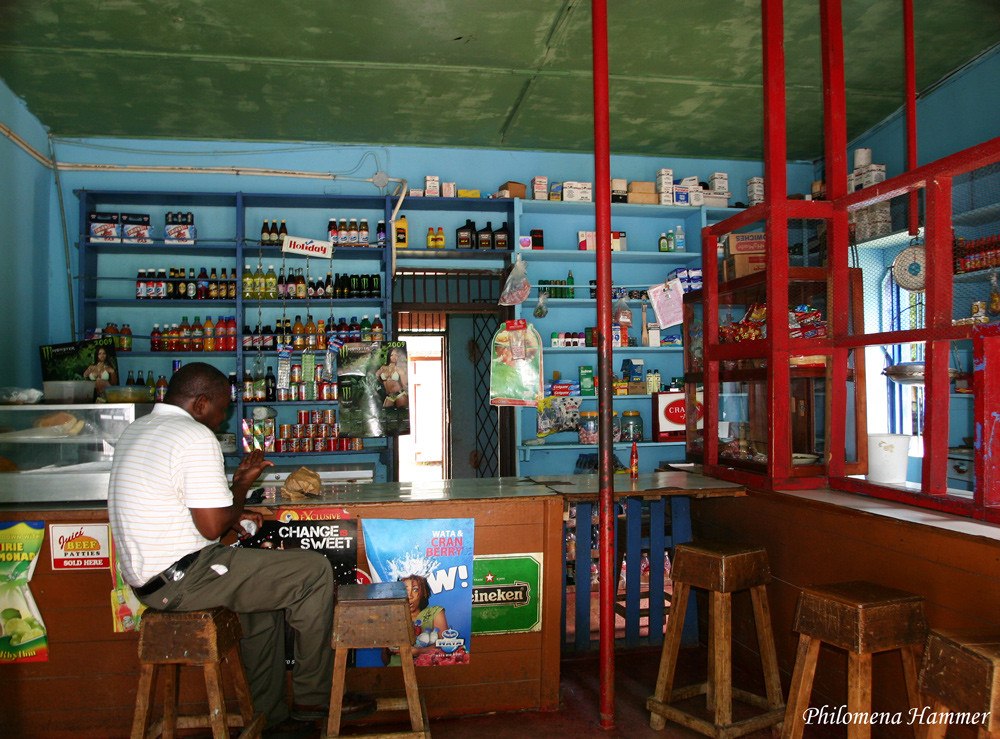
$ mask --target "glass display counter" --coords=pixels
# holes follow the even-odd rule
[[[0,405],[0,503],[72,502],[107,499],[110,470],[116,441],[127,426],[135,419],[149,413],[153,404],[102,404],[65,405]]]

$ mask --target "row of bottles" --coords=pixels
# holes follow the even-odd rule
[[[149,369],[148,374],[144,377],[143,369],[138,371],[138,378],[130,369],[124,384],[127,386],[141,386],[145,385],[154,390],[154,397],[156,402],[162,402],[165,397],[168,385],[167,377],[161,374],[158,379],[154,381],[153,376],[153,371]]]
[[[683,227],[679,225],[676,230],[676,235],[672,228],[666,233],[661,233],[658,242],[658,250],[661,252],[682,252],[686,251],[685,238]]]
[[[376,240],[372,243],[368,221],[364,219],[338,219],[331,218],[328,223],[328,239],[332,244],[340,246],[355,246],[366,247],[373,246],[384,247],[386,243],[386,228],[384,220],[377,223]]]
[[[94,335],[96,339],[102,336],[115,336],[115,347],[118,352],[128,352],[132,351],[132,332],[129,324],[124,323],[120,330],[115,322],[108,322],[104,329],[95,331]]]
[[[276,274],[273,265],[269,265],[266,274],[263,270],[263,265],[259,263],[255,271],[251,272],[250,265],[245,265],[242,280],[243,296],[245,300],[265,300],[318,298],[351,299],[377,298],[381,296],[381,275],[377,273],[371,274],[355,274],[327,272],[325,279],[320,274],[314,281],[303,275],[303,269],[290,269],[286,279],[283,266]]]
[[[539,295],[544,292],[547,292],[550,298],[564,298],[571,299],[575,297],[575,279],[571,270],[565,280],[547,280],[543,279],[538,281]]]
[[[237,327],[235,316],[220,316],[218,323],[214,323],[211,316],[206,316],[206,320],[202,323],[199,316],[195,316],[192,324],[188,323],[187,317],[183,316],[180,324],[164,324],[162,331],[159,324],[155,324],[150,335],[150,351],[155,352],[193,352],[236,351]]]
[[[273,244],[278,245],[282,243],[283,237],[287,235],[287,228],[285,220],[282,219],[279,226],[277,220],[270,220],[270,227],[268,219],[264,219],[259,238],[259,243],[263,245]]]
[[[278,344],[287,344],[292,346],[294,350],[322,350],[342,345],[349,342],[372,341],[382,341],[385,336],[384,326],[377,314],[372,321],[365,314],[359,322],[356,316],[352,316],[349,322],[342,317],[336,322],[332,316],[325,321],[321,318],[317,323],[310,314],[303,323],[301,315],[296,315],[293,323],[291,318],[279,319],[274,330],[270,325],[258,325],[251,331],[250,327],[244,325],[242,343],[244,349],[276,350]]]
[[[135,295],[136,299],[223,299],[235,300],[236,296],[236,271],[233,267],[230,276],[224,267],[219,274],[214,266],[210,272],[203,266],[196,277],[194,268],[189,268],[186,276],[184,267],[171,267],[168,269],[140,269],[137,273]]]
[[[487,222],[486,227],[478,230],[473,220],[467,220],[465,224],[456,230],[455,248],[466,249],[506,250],[511,248],[512,240],[508,226],[505,221],[500,228],[493,230],[491,222]],[[396,248],[409,248],[409,235],[408,222],[405,215],[400,215],[395,224],[394,240]],[[428,227],[426,243],[428,249],[443,249],[447,247],[445,236],[442,227]]]

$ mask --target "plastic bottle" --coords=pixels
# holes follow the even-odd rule
[[[435,235],[436,249],[442,249],[446,248],[446,241],[444,232],[442,227],[438,227]]]
[[[378,315],[375,316],[371,326],[372,340],[375,341],[382,341],[384,338],[384,327]]]
[[[400,215],[394,224],[394,242],[397,249],[408,248],[408,223],[405,215]]]
[[[685,235],[682,226],[679,225],[676,229],[674,250],[680,252],[686,251]]]
[[[304,332],[305,328],[300,315],[296,315],[292,330],[293,338],[292,342],[294,349],[299,350],[303,349],[305,345],[305,341]]]
[[[216,345],[217,345],[215,333],[216,332],[215,325],[212,321],[211,316],[207,315],[202,327],[204,339],[203,349],[207,352],[216,351]]]
[[[666,252],[670,251],[669,246],[669,241],[667,237],[666,233],[661,233],[658,242],[658,248],[660,252]]]
[[[673,229],[670,229],[667,235],[668,245],[668,251],[672,252],[676,250],[676,238]]]
[[[196,282],[196,298],[199,300],[204,300],[209,298],[209,291],[208,287],[209,281],[209,276],[205,267],[201,267]]]
[[[353,342],[357,342],[361,340],[361,332],[360,325],[357,320],[356,316],[352,316],[349,325],[349,340]]]
[[[268,271],[265,275],[265,299],[272,300],[277,299],[278,295],[277,288],[277,276],[274,270],[273,265],[269,265]]]
[[[632,479],[638,478],[638,469],[639,471],[638,458],[637,443],[633,441],[631,450],[630,461],[630,475]]]
[[[311,349],[316,349],[317,345],[317,339],[316,335],[317,327],[311,315],[307,315],[307,320],[304,326],[305,344]]]
[[[254,284],[254,298],[259,300],[266,298],[266,280],[264,271],[260,262],[259,261],[253,276]]]
[[[126,352],[132,351],[132,333],[128,323],[124,324],[119,334],[118,345],[119,351]]]
[[[155,389],[155,402],[163,402],[165,398],[168,386],[168,382],[165,375],[160,375],[156,382]]]
[[[435,231],[433,227],[428,227],[428,230],[426,238],[426,245],[428,249],[437,249],[437,244]]]
[[[252,299],[256,297],[255,292],[253,275],[249,265],[244,265],[244,269],[242,275],[242,290],[244,299]]]
[[[361,341],[372,341],[373,339],[372,325],[367,315],[364,315],[359,325]]]
[[[167,350],[172,352],[175,351],[179,351],[180,343],[180,337],[178,323],[172,323],[168,333]]]
[[[191,326],[188,324],[186,316],[182,316],[182,320],[179,326],[178,331],[179,340],[177,350],[178,351],[186,352],[191,350]]]
[[[343,343],[347,343],[350,339],[350,329],[348,324],[344,317],[341,317],[337,327],[337,338]]]
[[[493,231],[491,222],[488,221],[486,227],[477,232],[476,241],[476,246],[478,249],[491,250],[494,248],[493,243]]]
[[[467,219],[466,224],[456,230],[456,248],[463,249],[474,248],[474,242],[477,231],[474,224],[471,220]]]
[[[201,323],[199,316],[195,316],[194,321],[191,326],[191,351],[204,351],[204,337],[203,326]]]
[[[567,287],[566,290],[566,298],[575,298],[575,290],[574,285],[575,283],[572,271],[570,269],[566,282]]]
[[[327,347],[327,332],[326,325],[323,319],[321,319],[317,322],[316,335],[316,348],[319,350],[325,350]]]
[[[154,324],[154,326],[150,336],[150,351],[157,352],[162,350],[162,334],[159,327],[159,324]]]
[[[493,236],[493,248],[499,250],[509,250],[511,247],[511,241],[507,222],[504,222],[501,227],[494,231]]]

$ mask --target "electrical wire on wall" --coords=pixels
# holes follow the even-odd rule
[[[77,336],[75,322],[75,312],[73,296],[72,268],[65,208],[58,165],[51,135],[49,141],[49,151],[51,159],[60,211],[60,221],[63,239],[69,310],[70,326],[70,336]]]

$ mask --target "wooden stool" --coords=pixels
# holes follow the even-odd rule
[[[793,629],[800,634],[781,739],[801,739],[804,727],[804,713],[808,707],[821,641],[848,651],[848,713],[871,714],[872,654],[897,649],[901,652],[910,708],[920,706],[917,690],[918,647],[923,643],[926,633],[922,596],[864,581],[857,581],[804,588],[798,601]],[[848,739],[870,737],[871,723],[851,721],[848,725]]]
[[[255,714],[239,648],[242,631],[239,616],[222,607],[209,610],[185,612],[167,612],[149,609],[142,614],[139,643],[140,676],[131,735],[131,739],[147,739],[161,735],[173,738],[177,729],[211,727],[214,739],[229,739],[229,726],[244,727],[239,739],[259,738],[266,721],[263,713]],[[207,715],[178,716],[178,685],[180,665],[201,665],[204,671],[209,711]],[[228,716],[223,693],[221,663],[228,660],[240,709],[240,715]],[[164,717],[149,728],[155,686],[157,669],[165,667]]]
[[[415,636],[404,582],[363,585],[339,585],[333,628],[332,646],[335,652],[335,663],[326,737],[339,736],[346,667],[349,648],[399,648],[405,688],[405,698],[378,698],[377,710],[405,710],[409,712],[412,732],[392,732],[393,739],[431,739],[424,699],[419,696],[414,661],[409,655]],[[371,733],[351,737],[376,737],[382,734]]]
[[[673,600],[663,648],[655,693],[646,702],[651,713],[650,726],[656,730],[663,729],[666,718],[716,739],[730,739],[780,722],[785,714],[766,589],[770,576],[766,551],[760,547],[722,542],[699,542],[677,545],[673,562]],[[766,697],[733,688],[731,670],[731,592],[750,589],[765,681]],[[709,627],[709,665],[707,682],[673,690],[673,683],[686,606],[691,586],[710,590]],[[714,712],[714,723],[710,723],[670,704],[702,693],[706,694],[708,708]],[[763,709],[767,712],[736,722],[732,721],[733,698]]]
[[[1000,643],[1000,632],[979,630],[931,630],[928,636],[919,678],[919,689],[924,696],[934,701],[929,713],[944,713],[949,712],[979,714],[979,739],[1000,737]],[[924,723],[927,727],[926,739],[943,739],[948,726],[945,722],[931,723],[925,715]]]

